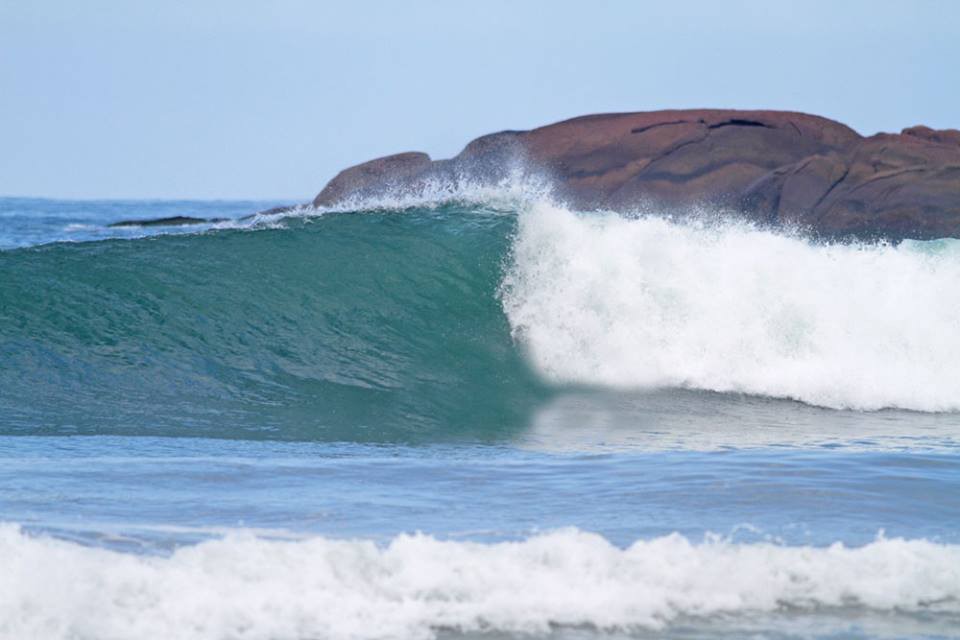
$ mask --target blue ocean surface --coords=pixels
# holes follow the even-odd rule
[[[960,241],[833,245],[728,221],[678,221],[666,216],[576,212],[534,195],[465,190],[347,208],[247,217],[281,202],[82,201],[0,198],[0,639],[154,638],[284,640],[422,638],[960,638]],[[176,227],[109,227],[110,222],[175,215],[229,219],[223,223]]]

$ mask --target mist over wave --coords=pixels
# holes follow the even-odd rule
[[[737,224],[679,224],[664,218],[578,213],[540,202],[521,215],[510,267],[503,283],[503,303],[513,331],[539,371],[553,381],[624,388],[679,387],[789,398],[834,408],[877,409],[892,407],[925,411],[953,411],[960,408],[960,266],[959,242],[883,244],[824,244]]]
[[[604,629],[661,628],[680,618],[837,608],[895,613],[933,611],[946,615],[960,614],[960,547],[919,540],[881,539],[862,547],[784,547],[769,543],[735,544],[719,539],[696,543],[676,534],[635,543],[622,550],[598,535],[567,529],[517,542],[487,544],[444,541],[421,535],[397,537],[384,547],[371,542],[313,538],[297,541],[272,541],[241,534],[177,550],[169,557],[134,556],[25,534],[15,526],[0,527],[0,557],[6,562],[0,585],[0,638],[44,637],[51,640],[119,637],[156,638],[329,638],[333,639],[432,638],[440,628],[461,631],[546,632],[556,625]]]

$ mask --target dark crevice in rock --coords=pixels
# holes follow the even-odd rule
[[[846,179],[850,172],[850,168],[848,165],[847,167],[841,176],[831,184],[821,197],[817,200],[811,208],[815,213],[818,208],[835,189]]]
[[[661,180],[675,184],[683,184],[704,176],[721,170],[735,163],[723,162],[709,164],[687,173],[673,173],[664,171],[650,170],[645,170],[641,177],[646,181]],[[736,163],[745,166],[755,167],[761,173],[765,168],[751,163]]]
[[[639,175],[644,175],[657,163],[665,159],[676,152],[685,147],[706,140],[709,136],[708,132],[704,132],[700,137],[676,145],[659,156],[651,160],[649,164],[636,174]],[[575,179],[581,179],[605,175],[611,171],[621,170],[635,160],[630,159],[625,162],[614,166],[592,171],[581,170],[570,172],[568,176]],[[682,124],[686,122],[681,122],[672,123],[664,123],[667,124]]]
[[[789,175],[794,175],[798,174],[802,171],[817,157],[812,156],[807,158],[798,166],[789,171]],[[785,172],[783,168],[774,170],[774,174],[780,173],[781,174]]]
[[[702,142],[708,138],[708,133],[705,132],[703,135],[695,139],[680,143],[651,161],[650,164],[640,173],[645,173],[657,163],[667,158],[678,151],[690,145]]]
[[[621,171],[637,159],[630,158],[618,158],[615,160],[610,160],[611,164],[606,164],[600,168],[592,170],[582,169],[572,169],[568,164],[555,164],[552,168],[567,177],[578,180],[602,176],[606,175],[612,171]]]
[[[708,125],[708,129],[716,129],[730,126],[749,127],[758,127],[771,129],[775,129],[776,127],[759,121],[736,118],[710,125]]]
[[[923,172],[929,169],[923,165],[918,167],[909,167],[881,175],[874,176],[862,182],[851,190],[850,193],[852,193],[877,182],[888,179],[893,178],[906,173],[919,172]]]

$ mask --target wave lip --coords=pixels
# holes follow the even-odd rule
[[[180,549],[166,558],[136,556],[26,535],[15,526],[0,527],[0,554],[7,566],[0,579],[0,637],[91,638],[297,638],[374,639],[399,637],[432,638],[438,629],[465,631],[545,632],[555,626],[585,626],[606,630],[639,628],[662,629],[678,618],[842,607],[884,611],[960,614],[960,547],[919,540],[881,539],[862,547],[783,547],[768,543],[734,544],[717,538],[696,544],[677,534],[636,543],[623,550],[597,535],[572,529],[532,537],[524,541],[489,544],[441,541],[425,535],[400,536],[382,548],[371,542],[315,538],[297,542],[266,540],[243,534]]]
[[[622,388],[681,387],[794,399],[825,407],[869,410],[895,408],[934,412],[960,410],[960,249],[958,241],[889,244],[820,244],[735,223],[677,224],[665,218],[576,213],[541,202],[521,216],[512,259],[502,290],[503,305],[515,336],[525,346],[535,366],[551,381]]]

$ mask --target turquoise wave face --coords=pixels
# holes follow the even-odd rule
[[[2,433],[84,433],[371,441],[409,441],[424,437],[498,437],[524,424],[543,390],[515,348],[497,295],[517,218],[483,210],[451,207],[390,213],[338,214],[284,222],[284,228],[222,231],[200,234],[47,246],[0,252],[0,408]]]

